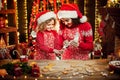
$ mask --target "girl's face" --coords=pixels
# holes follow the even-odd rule
[[[54,29],[55,25],[55,22],[56,21],[52,20],[46,24],[46,30],[48,30],[49,31]]]
[[[73,26],[72,25],[72,19],[70,18],[62,18],[61,20],[63,24],[64,24],[69,27]]]

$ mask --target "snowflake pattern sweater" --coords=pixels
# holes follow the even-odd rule
[[[76,33],[77,32],[79,32],[80,37],[79,35],[79,41],[78,39],[79,46],[77,47],[71,46],[71,45],[65,49],[64,53],[62,54],[62,58],[63,60],[70,59],[85,60],[89,59],[89,53],[92,49],[93,51],[93,38],[92,29],[91,25],[87,22],[83,23],[78,25],[78,26],[71,28],[67,28],[65,27],[62,31],[62,33],[63,41],[68,40],[68,41],[73,40]]]
[[[37,52],[34,58],[36,60],[44,59],[55,60],[56,59],[56,55],[53,53],[53,49],[58,49],[58,50],[62,48],[62,42],[60,41],[62,41],[59,36],[57,32],[55,31],[45,31],[43,32],[38,32],[37,35],[36,42],[36,46]]]

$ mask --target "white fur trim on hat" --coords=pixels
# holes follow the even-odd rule
[[[86,16],[82,16],[82,18],[80,18],[80,22],[83,23],[87,21],[87,17]]]
[[[39,24],[51,18],[56,18],[56,14],[53,12],[48,12],[40,16],[37,20],[38,24]]]
[[[78,16],[77,12],[75,11],[70,11],[62,10],[57,13],[59,19],[64,18],[77,18]]]

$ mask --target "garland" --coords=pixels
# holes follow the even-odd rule
[[[18,76],[19,75],[15,72],[15,68],[20,68],[21,70],[21,74],[25,74],[23,75],[28,74],[32,73],[31,72],[32,66],[30,66],[26,63],[28,62],[18,62],[14,63],[10,62],[10,63],[5,64],[1,66],[0,65],[0,69],[6,69],[7,73],[10,75],[14,75]],[[14,72],[13,73],[13,71],[14,71]]]

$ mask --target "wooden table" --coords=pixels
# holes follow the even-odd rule
[[[0,77],[0,80],[15,80],[13,79],[20,80],[120,80],[120,74],[116,73],[113,73],[109,71],[108,61],[105,59],[95,59],[97,60],[93,59],[95,60],[88,60],[84,61],[80,60],[55,60],[57,61],[49,60],[29,60],[28,64],[32,63],[30,62],[35,62],[39,65],[40,69],[40,73],[41,73],[39,77],[33,77],[29,75],[24,75],[19,77],[15,77],[15,78],[12,76],[8,75],[4,77],[5,78]],[[6,60],[2,60],[4,61],[0,61],[0,64],[4,64],[10,61]],[[48,71],[43,70],[45,69],[48,69]]]

